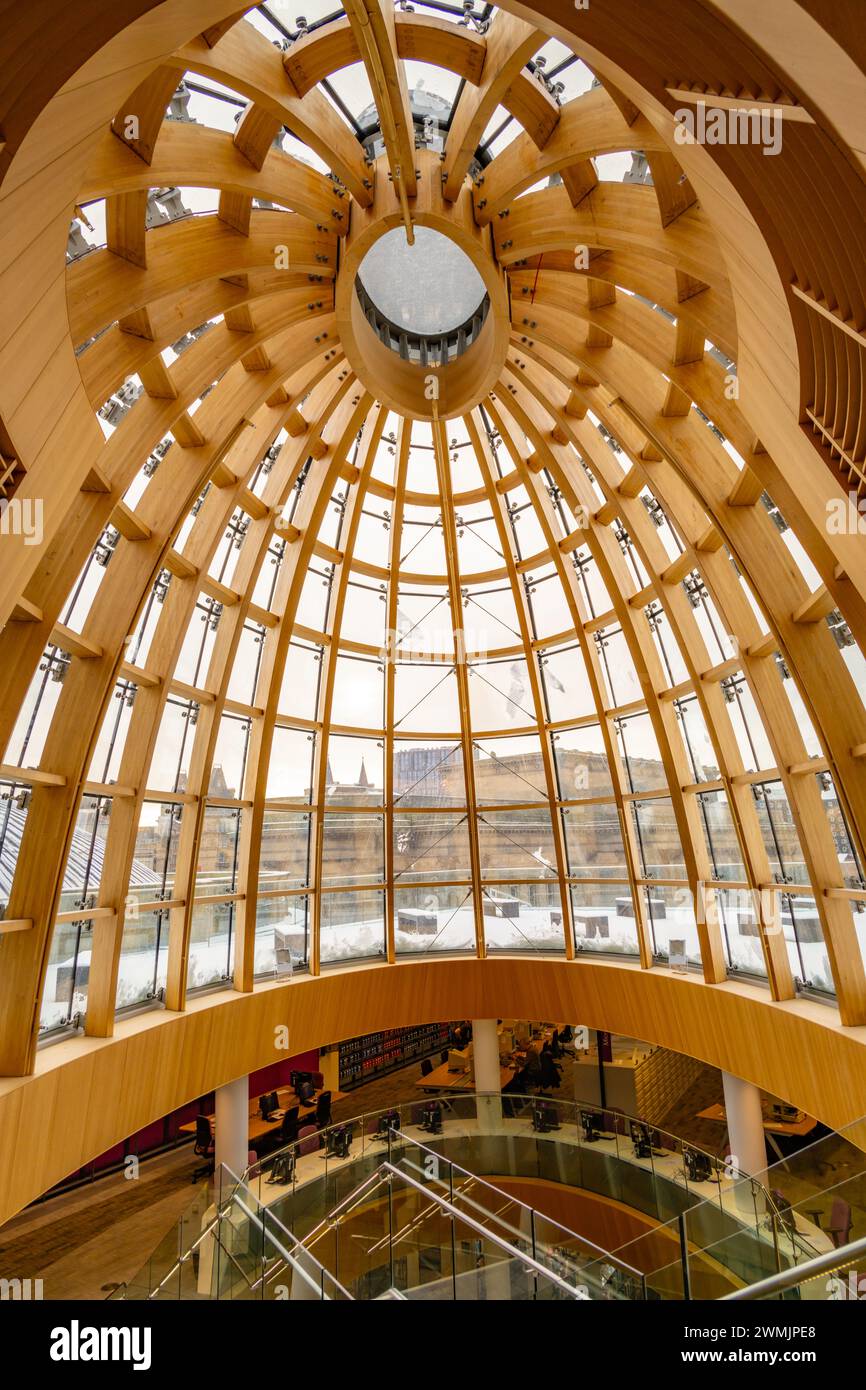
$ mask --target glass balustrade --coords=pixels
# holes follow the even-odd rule
[[[410,1103],[358,1115],[265,1155],[238,1180],[224,1170],[218,1188],[206,1184],[133,1282],[118,1297],[554,1298],[661,1299],[719,1298],[811,1261],[866,1233],[866,1126],[862,1121],[773,1165],[757,1179],[738,1177],[718,1158],[642,1121],[615,1111],[538,1097],[467,1093],[426,1096]],[[607,1251],[522,1202],[506,1189],[509,1179],[547,1180],[628,1206],[647,1228],[628,1243]],[[810,1278],[785,1297],[826,1297],[839,1288],[827,1279]]]

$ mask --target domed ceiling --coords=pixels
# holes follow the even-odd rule
[[[7,1021],[0,1065],[10,1075],[32,1067],[34,1042],[78,1029],[108,1037],[118,1010],[185,1007],[190,992],[358,961],[455,953],[598,954],[763,983],[777,1001],[807,992],[837,1002],[843,1023],[866,1023],[864,572],[857,506],[864,484],[862,271],[836,257],[802,169],[836,170],[837,211],[862,199],[862,171],[832,110],[813,101],[808,72],[777,73],[738,6],[701,5],[663,59],[643,29],[668,22],[668,4],[619,7],[598,0],[563,27],[491,7],[315,0],[300,19],[275,2],[244,11],[197,2],[198,33],[176,6],[134,6],[102,36],[110,79],[70,42],[64,82],[27,125],[6,130],[3,237],[8,311],[0,392],[4,545],[0,815],[0,994]],[[779,153],[680,141],[672,113],[716,100],[724,111],[782,109]]]

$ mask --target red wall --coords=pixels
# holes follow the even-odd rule
[[[107,1151],[78,1173],[70,1175],[72,1179],[100,1171],[120,1163],[127,1154],[144,1155],[151,1151],[175,1140],[180,1126],[194,1120],[198,1114],[214,1112],[214,1096],[212,1092],[189,1103],[180,1109],[130,1136],[125,1142]],[[249,1093],[251,1100],[265,1092],[289,1085],[291,1072],[295,1070],[316,1072],[319,1068],[319,1054],[316,1049],[276,1062],[249,1075]]]

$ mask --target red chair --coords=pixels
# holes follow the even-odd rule
[[[318,1151],[319,1145],[319,1133],[316,1125],[305,1125],[300,1130],[299,1137],[298,1155],[301,1156]]]

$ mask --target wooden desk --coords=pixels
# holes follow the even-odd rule
[[[790,1135],[805,1137],[817,1126],[817,1119],[804,1113],[802,1119],[789,1122],[783,1121],[769,1115],[765,1109],[763,1121],[763,1127],[769,1134]],[[726,1113],[724,1107],[720,1104],[716,1104],[698,1113],[697,1118],[726,1123]]]
[[[462,1072],[449,1071],[448,1064],[443,1064],[425,1076],[421,1077],[416,1083],[417,1087],[425,1091],[460,1090],[474,1090],[475,1086],[474,1078],[470,1071]],[[500,1067],[500,1087],[504,1087],[513,1076],[513,1069]]]
[[[767,1139],[777,1158],[787,1170],[785,1157],[774,1136],[780,1135],[805,1137],[817,1126],[817,1120],[803,1112],[802,1119],[789,1122],[782,1121],[769,1115],[768,1106],[765,1102],[762,1106],[763,1114],[763,1126]],[[724,1106],[716,1104],[698,1113],[697,1118],[718,1122],[727,1125],[726,1112]]]
[[[267,1135],[278,1134],[281,1126],[281,1121],[268,1121],[262,1118],[258,1109],[258,1096],[250,1102],[248,1139],[251,1143]],[[284,1088],[277,1092],[281,1110],[290,1109],[296,1102],[295,1094],[292,1088]],[[310,1105],[301,1105],[298,1109],[298,1125],[302,1125],[316,1114],[316,1102]],[[197,1126],[195,1120],[179,1126],[178,1134],[195,1134]],[[345,1098],[344,1092],[332,1092],[332,1104]],[[215,1114],[210,1114],[206,1117],[210,1121],[212,1129],[215,1133]]]

